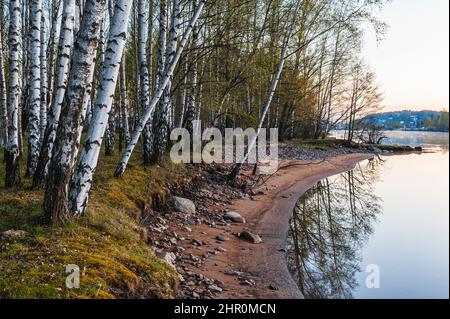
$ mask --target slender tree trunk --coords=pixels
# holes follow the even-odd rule
[[[6,162],[5,181],[5,187],[10,188],[19,184],[20,184],[20,179],[19,158],[20,154],[19,145],[19,129],[18,125],[20,96],[20,57],[19,52],[21,28],[21,13],[20,0],[10,0],[9,3],[10,21],[9,32],[9,85],[8,108],[8,142],[5,151]]]
[[[8,122],[7,99],[7,93],[6,80],[5,76],[6,76],[4,67],[5,67],[4,61],[3,42],[3,28],[4,27],[0,26],[0,146],[5,146],[8,141]],[[0,23],[3,23],[3,16],[0,19]],[[3,14],[3,10],[1,10],[2,14]]]
[[[47,96],[48,90],[47,83],[48,79],[47,74],[47,60],[46,39],[46,35],[45,16],[46,15],[42,14],[41,21],[41,28],[40,39],[41,43],[40,54],[40,75],[41,83],[40,87],[41,91],[40,96],[40,144],[41,146],[43,141],[47,124]]]
[[[42,0],[31,0],[30,13],[30,31],[29,35],[30,41],[30,88],[29,128],[29,147],[27,169],[26,176],[33,176],[37,166],[39,158],[40,144],[40,113],[41,85],[40,70],[41,32]]]
[[[51,105],[53,96],[54,87],[55,69],[55,65],[57,57],[58,41],[58,34],[59,16],[59,12],[61,0],[53,0],[51,9],[50,20],[50,28],[49,41],[48,63],[48,72],[47,70],[48,78],[48,90],[47,94],[48,98],[47,105]]]
[[[279,64],[275,75],[272,80],[271,87],[269,91],[269,95],[265,106],[255,135],[250,142],[245,156],[241,163],[237,163],[234,167],[229,176],[230,180],[234,182],[243,164],[248,158],[249,155],[256,143],[256,141],[261,131],[266,115],[269,110],[271,104],[276,90],[281,77],[282,72],[286,61],[286,54],[288,47],[289,41],[292,35],[294,28],[294,23],[296,20],[298,13],[301,0],[297,2],[287,34],[285,38],[282,50]]]
[[[173,78],[172,76],[166,88],[162,98],[162,102],[156,113],[155,139],[154,150],[154,157],[151,162],[157,162],[161,160],[165,154],[167,148],[169,124],[169,111],[171,107],[171,97],[170,97]],[[166,55],[166,64],[169,65],[172,63],[176,50],[179,35],[180,7],[180,0],[173,0],[173,6],[171,24],[169,38]]]
[[[140,94],[139,101],[140,99],[140,109],[145,111],[150,101],[150,83],[151,81],[149,73],[149,67],[145,48],[147,43],[147,33],[149,30],[146,24],[147,19],[146,14],[146,2],[143,0],[138,0],[138,9],[137,7],[138,15],[137,27],[138,35],[138,58],[139,72]],[[152,124],[150,119],[145,127],[143,138],[142,140],[143,144],[143,156],[144,164],[149,164],[151,155],[153,151],[152,146]],[[149,42],[149,50],[152,50],[151,43],[151,39]],[[152,3],[149,4],[152,8]]]
[[[92,121],[90,125],[81,155],[79,164],[75,172],[70,192],[70,197],[71,205],[70,210],[71,214],[78,216],[84,214],[87,205],[88,197],[98,159],[100,148],[105,131],[108,117],[112,107],[114,93],[126,40],[127,28],[132,5],[132,0],[116,0],[113,18],[111,22],[110,34],[105,55],[105,62],[102,67],[99,90],[98,91]]]
[[[126,59],[122,58],[120,73],[119,78],[120,76],[120,109],[121,117],[120,115],[121,125],[121,140],[119,144],[119,151],[122,152],[122,145],[127,145],[130,139],[129,122],[128,117],[129,119],[127,100],[126,74],[125,71],[125,60]]]
[[[86,0],[83,16],[74,47],[72,66],[69,77],[67,91],[64,98],[61,110],[61,115],[59,121],[52,158],[49,169],[48,180],[46,186],[44,202],[44,214],[45,218],[48,223],[57,224],[66,218],[68,211],[68,194],[73,167],[78,131],[81,125],[83,102],[85,95],[85,89],[89,81],[92,77],[93,70],[92,65],[94,65],[97,52],[99,35],[103,12],[105,8],[106,0]]]
[[[196,9],[194,14],[185,31],[177,50],[172,63],[166,68],[166,72],[160,86],[158,87],[148,107],[142,117],[129,143],[115,172],[115,176],[118,177],[122,176],[127,166],[128,162],[135,147],[144,128],[152,113],[154,108],[160,99],[165,89],[168,84],[182,53],[185,46],[188,40],[193,27],[196,23],[204,7],[204,3],[201,1]]]
[[[48,116],[48,122],[42,146],[38,165],[33,180],[33,186],[36,187],[43,184],[47,176],[58,126],[63,102],[66,90],[70,67],[70,60],[72,52],[74,36],[75,14],[75,0],[64,0],[62,12],[61,29],[58,45],[58,55],[56,69],[56,84],[54,94]]]
[[[194,129],[192,125],[192,121],[196,120],[197,108],[197,85],[198,77],[197,58],[197,54],[196,52],[198,44],[198,38],[199,34],[197,25],[196,27],[195,25],[192,34],[191,50],[190,57],[191,58],[190,89],[188,97],[187,107],[185,119],[185,126],[191,135],[191,137]],[[194,7],[199,1],[194,0]]]
[[[111,108],[110,114],[108,116],[108,123],[106,128],[105,137],[105,155],[108,156],[112,156],[114,152],[115,148],[115,127],[116,119],[115,115],[116,113],[115,102],[113,101]]]

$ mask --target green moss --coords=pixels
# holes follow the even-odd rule
[[[135,154],[135,160],[130,163],[130,168],[123,178],[117,179],[111,177],[119,157],[101,157],[89,203],[88,214],[83,218],[73,220],[61,227],[48,227],[40,225],[42,214],[43,191],[30,189],[30,181],[24,178],[22,187],[10,190],[0,187],[0,232],[11,229],[19,229],[28,231],[24,238],[0,239],[0,298],[164,298],[171,298],[177,295],[178,276],[174,269],[155,256],[154,251],[145,243],[145,231],[139,224],[142,211],[152,205],[164,203],[173,188],[186,181],[186,170],[181,166],[169,164],[165,167],[149,167],[145,168],[140,165],[139,154]],[[65,287],[66,274],[65,270],[68,263],[77,265],[81,268],[80,289],[69,289]],[[4,179],[4,163],[0,156],[0,179]]]

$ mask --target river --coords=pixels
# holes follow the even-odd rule
[[[391,134],[388,142],[394,144],[408,144],[412,146],[424,146],[427,151],[421,154],[381,156],[371,161],[360,162],[354,170],[320,181],[300,198],[293,213],[287,246],[287,257],[289,268],[300,289],[307,298],[328,298],[335,299],[348,298],[367,299],[386,298],[390,299],[431,298],[449,298],[449,174],[448,133],[396,132]]]

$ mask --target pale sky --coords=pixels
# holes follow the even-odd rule
[[[363,51],[365,60],[377,74],[377,78],[385,97],[384,103],[384,111],[408,109],[420,110],[425,109],[441,110],[443,108],[449,109],[449,0],[391,0],[378,15],[380,19],[388,24],[389,28],[383,41],[377,44],[373,31],[368,30],[365,35],[365,47]]]

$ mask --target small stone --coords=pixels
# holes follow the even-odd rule
[[[165,252],[161,254],[160,257],[162,259],[171,266],[174,267],[175,267],[176,255],[173,253],[169,252]]]
[[[194,203],[190,200],[185,198],[175,196],[174,195],[172,199],[175,210],[182,213],[191,214],[195,214],[196,212],[196,208]]]
[[[26,236],[27,232],[23,230],[7,230],[2,233],[2,236],[5,238],[22,238]]]
[[[215,292],[221,292],[224,290],[216,285],[210,285],[209,284],[208,289]]]
[[[221,247],[217,247],[216,250],[220,252],[226,252],[227,250],[225,248]]]
[[[202,246],[203,244],[203,242],[199,240],[195,239],[193,239],[192,242],[193,245],[198,246]]]
[[[253,286],[256,284],[254,280],[252,279],[240,279],[239,282],[240,285]]]
[[[185,227],[184,225],[183,230],[190,233],[191,231],[192,233],[192,229],[190,227],[186,226]]]
[[[172,237],[169,241],[173,244],[176,245],[177,243],[177,242],[176,238]]]
[[[277,291],[278,289],[276,286],[270,285],[268,287],[270,290]]]
[[[233,211],[228,211],[230,212],[226,212],[223,217],[224,217],[224,219],[230,220],[236,223],[244,223],[246,222],[244,218],[238,213]]]
[[[254,244],[258,244],[262,242],[262,240],[259,235],[251,233],[252,232],[246,231],[244,231],[239,234],[239,236],[240,238],[250,242]]]
[[[230,271],[226,271],[225,274],[227,275],[234,276],[238,276],[242,275],[242,272],[241,272],[234,270],[228,270]]]
[[[216,239],[220,241],[224,242],[229,240],[229,237],[225,236],[227,235],[221,234],[217,236]]]

